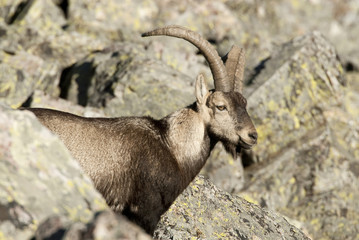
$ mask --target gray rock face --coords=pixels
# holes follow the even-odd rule
[[[40,124],[32,113],[25,111],[11,110],[0,104],[0,136],[2,140],[0,144],[0,233],[1,239],[29,239],[34,236],[38,239],[85,239],[91,237],[98,239],[152,239],[141,230],[123,218],[115,216],[108,208],[102,196],[95,190],[90,179],[83,174],[77,162],[72,158],[62,142],[47,129]]]
[[[62,142],[38,122],[34,115],[25,111],[14,111],[1,106],[0,117],[0,135],[2,140],[0,144],[0,154],[1,158],[0,165],[0,203],[1,213],[0,233],[6,238],[25,239],[29,237],[41,222],[45,220],[48,216],[58,214],[66,216],[73,221],[88,222],[93,216],[94,212],[107,209],[105,202],[100,195],[93,187],[88,177],[84,176],[78,164],[72,158]]]
[[[157,118],[163,117],[175,109],[179,109],[195,101],[193,95],[194,89],[192,79],[185,75],[180,73],[162,62],[149,57],[143,46],[135,44],[126,43],[114,45],[100,52],[95,53],[74,65],[65,76],[66,93],[64,97],[72,102],[85,106],[103,107],[105,112],[108,116],[145,115],[151,115]]]
[[[313,238],[355,239],[359,228],[352,222],[358,222],[358,214],[351,214],[357,212],[359,194],[357,190],[359,185],[358,176],[356,168],[359,162],[359,155],[357,150],[359,146],[358,123],[358,114],[349,110],[355,108],[354,103],[346,99],[358,97],[358,92],[349,87],[345,87],[346,83],[341,66],[336,55],[335,49],[324,39],[322,35],[316,32],[305,36],[297,38],[282,47],[268,61],[263,64],[263,68],[253,80],[254,90],[248,100],[248,110],[255,121],[259,136],[258,146],[253,150],[255,157],[260,163],[254,165],[247,173],[250,179],[244,191],[239,194],[265,207],[276,210],[292,219],[296,219],[302,222],[301,227],[307,230]]]
[[[181,195],[162,218],[158,228],[155,233],[156,239],[241,239],[310,239],[298,229],[290,224],[282,217],[268,210],[261,209],[258,205],[252,204],[241,198],[233,196],[216,188],[213,184],[201,177],[197,177]]]
[[[268,158],[290,144],[301,143],[300,139],[304,138],[308,133],[312,132],[325,125],[326,119],[323,113],[332,107],[340,104],[340,99],[343,95],[343,86],[345,82],[342,68],[337,58],[335,50],[318,31],[314,33],[299,37],[274,52],[272,58],[263,64],[263,70],[258,73],[250,82],[255,90],[248,99],[248,110],[256,122],[260,137],[260,143],[256,149],[261,158]],[[251,91],[251,88],[247,88],[246,91]]]
[[[20,51],[15,54],[11,54],[0,50],[0,80],[1,84],[0,93],[0,101],[14,108],[21,106],[32,94],[36,88],[50,94],[56,95],[59,92],[57,86],[60,76],[59,68],[57,64],[47,62],[41,58],[23,51]]]
[[[145,233],[144,233],[142,229],[128,221],[125,217],[116,215],[108,210],[106,211],[98,212],[91,221],[90,223],[86,224],[79,222],[72,222],[62,216],[56,215],[57,216],[52,216],[45,220],[37,229],[34,235],[35,239],[57,239],[74,240],[97,239],[113,239],[124,240],[128,239],[139,240],[148,240],[153,239]]]

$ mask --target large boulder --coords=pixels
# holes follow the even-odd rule
[[[144,31],[153,27],[153,23],[155,20],[158,13],[158,8],[153,0],[148,0],[144,1],[142,0],[126,1],[125,5],[122,0],[97,1],[93,0],[71,0],[68,5],[67,12],[69,23],[69,28],[86,35],[92,35],[98,38],[104,38],[116,41],[126,39],[133,39],[133,35],[137,37],[135,33]]]
[[[279,153],[280,150],[291,144],[302,145],[302,140],[309,133],[313,133],[321,127],[324,127],[326,122],[325,112],[331,108],[340,104],[340,100],[343,96],[343,86],[345,83],[344,72],[336,54],[335,48],[318,32],[299,37],[281,47],[272,54],[271,58],[262,63],[262,67],[253,78],[248,80],[250,85],[246,90],[250,96],[248,99],[248,109],[257,126],[257,130],[259,135],[259,143],[255,150],[259,159],[266,159]]]
[[[14,108],[21,106],[32,94],[35,89],[38,89],[53,95],[58,95],[59,91],[57,85],[59,82],[60,76],[59,67],[56,63],[47,61],[40,57],[28,53],[24,51],[19,51],[16,53],[11,53],[1,50],[0,51],[0,102],[4,103]]]
[[[1,191],[0,200],[1,212],[7,213],[1,216],[0,232],[6,237],[12,237],[16,239],[23,239],[28,238],[41,222],[45,220],[48,216],[58,214],[66,216],[73,221],[81,221],[86,222],[90,220],[96,211],[107,209],[105,202],[100,195],[93,187],[92,182],[82,172],[79,165],[71,156],[62,142],[47,129],[38,122],[34,115],[26,111],[13,111],[1,105],[0,118],[0,132],[1,138],[0,149],[1,153],[0,170],[0,183]]]
[[[138,44],[124,43],[122,44],[115,44],[102,51],[90,55],[70,68],[64,77],[63,86],[63,97],[74,103],[86,106],[99,107],[104,109],[105,114],[109,116],[142,115],[150,115],[157,118],[163,117],[173,111],[191,103],[195,100],[193,95],[195,78],[192,79],[169,66],[161,61],[156,60],[154,56],[150,57],[143,46]]]
[[[125,217],[114,214],[112,211],[107,210],[96,213],[91,221],[86,224],[82,222],[75,222],[71,221],[64,216],[56,215],[51,216],[40,224],[33,235],[33,239],[40,240],[48,239],[57,240],[63,239],[68,240],[107,239],[116,240],[125,240],[129,239],[134,240],[151,240],[152,238],[141,229],[141,228],[127,220]]]
[[[262,63],[262,68],[251,81],[253,90],[248,100],[248,110],[255,122],[259,136],[258,143],[252,154],[254,164],[247,171],[248,178],[245,189],[239,195],[266,208],[274,209],[287,216],[300,222],[299,226],[307,230],[314,239],[324,238],[339,239],[353,239],[357,237],[359,216],[358,211],[359,186],[358,173],[359,158],[358,113],[354,109],[358,107],[357,103],[350,101],[358,98],[358,93],[347,87],[343,71],[333,46],[318,32],[296,38],[281,47],[266,61]]]
[[[91,181],[82,171],[78,163],[71,156],[62,142],[47,129],[40,124],[32,113],[25,111],[12,110],[0,104],[0,190],[0,239],[30,239],[33,235],[38,239],[76,239],[84,239],[91,236],[103,239],[121,239],[126,236],[132,239],[150,239],[144,232],[123,218],[114,216],[109,210],[103,198],[95,189]]]
[[[17,107],[27,101],[35,89],[41,90],[53,96],[60,96],[60,91],[59,86],[62,73],[64,71],[73,64],[94,51],[102,50],[108,44],[107,40],[97,39],[92,36],[84,35],[77,32],[70,31],[66,31],[65,27],[67,23],[64,14],[61,10],[54,2],[45,0],[40,0],[36,1],[6,1],[1,3],[4,11],[0,11],[0,34],[1,38],[0,47],[0,62],[2,87],[0,90],[0,101],[12,106]]]
[[[164,213],[158,228],[155,233],[156,239],[172,239],[176,240],[185,239],[298,239],[309,239],[305,234],[298,229],[287,222],[284,218],[269,210],[265,210],[254,204],[250,203],[243,199],[238,197],[234,197],[224,191],[220,190],[207,180],[200,176],[196,178],[182,194],[178,198],[165,215]]]

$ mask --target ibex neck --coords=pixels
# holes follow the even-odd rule
[[[210,141],[205,124],[199,113],[190,108],[185,108],[173,113],[165,118],[169,126],[166,138],[172,152],[176,159],[181,170],[185,176],[185,181],[190,181],[198,174],[205,163],[210,153],[211,148]]]

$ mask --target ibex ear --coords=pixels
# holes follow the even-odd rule
[[[203,104],[206,100],[207,95],[209,91],[208,90],[207,85],[204,78],[203,74],[199,74],[196,79],[196,83],[195,88],[197,102],[200,104]]]

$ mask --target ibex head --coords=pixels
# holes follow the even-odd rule
[[[243,80],[244,60],[244,51],[237,46],[233,46],[229,53],[222,60],[215,49],[210,43],[197,33],[189,30],[180,26],[168,26],[142,34],[143,37],[152,36],[163,35],[181,38],[190,42],[196,46],[202,53],[208,62],[214,79],[215,90],[209,91],[202,74],[199,75],[196,80],[196,88],[197,108],[207,125],[209,132],[214,139],[222,142],[227,150],[234,155],[242,149],[250,149],[257,141],[257,133],[253,124],[246,110],[246,100],[242,95]]]

